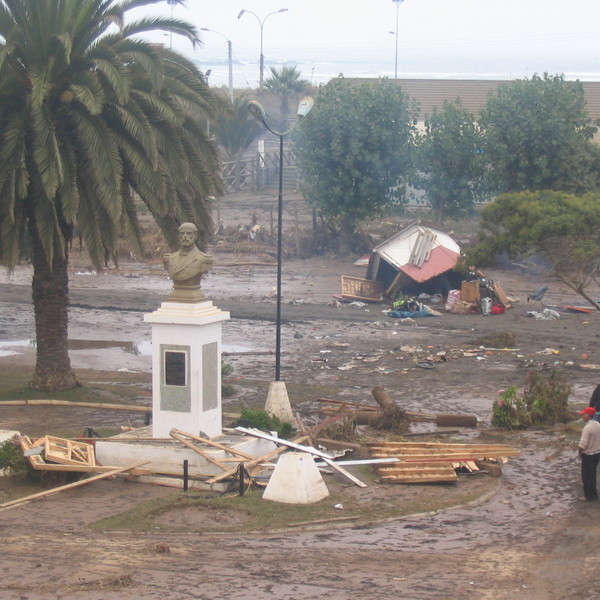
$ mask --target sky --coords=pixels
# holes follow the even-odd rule
[[[186,40],[165,34],[154,35],[154,40],[169,44],[198,63],[203,72],[210,69],[209,84],[226,85],[228,78],[228,39],[232,46],[234,87],[254,87],[258,86],[261,27],[265,60],[265,79],[270,75],[269,67],[296,63],[304,78],[318,85],[342,73],[346,77],[421,77],[514,79],[545,73],[564,73],[568,79],[600,80],[600,2],[593,0],[404,0],[197,0],[187,0],[187,6],[170,6],[166,1],[131,13],[171,15],[212,31],[200,31],[203,46],[194,50]]]

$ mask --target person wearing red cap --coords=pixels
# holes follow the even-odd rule
[[[594,415],[594,420],[600,421],[600,382],[594,390],[590,399],[589,406],[594,408],[596,412],[595,417]]]
[[[590,501],[598,500],[598,494],[596,482],[596,472],[598,464],[600,461],[600,422],[594,420],[596,410],[592,407],[586,407],[578,413],[582,415],[582,418],[585,423],[578,446],[578,453],[581,460],[581,474],[583,486],[584,496],[581,500]]]

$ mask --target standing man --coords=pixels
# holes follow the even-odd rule
[[[598,384],[594,390],[590,399],[589,406],[594,408],[596,412],[594,419],[600,422],[600,384]]]
[[[578,413],[582,415],[582,418],[585,423],[578,446],[578,451],[581,462],[581,472],[584,494],[583,501],[593,501],[598,499],[598,494],[596,482],[596,472],[598,464],[600,461],[600,422],[593,419],[596,412],[593,407],[586,407]]]

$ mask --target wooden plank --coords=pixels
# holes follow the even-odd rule
[[[388,464],[395,463],[400,461],[400,459],[395,457],[391,457],[387,458],[360,459],[354,460],[344,460],[336,461],[336,464],[340,466],[369,465],[374,464]],[[317,466],[322,466],[322,463],[318,461],[314,461]]]
[[[370,447],[374,446],[396,448],[400,447],[411,448],[452,448],[456,447],[469,448],[514,448],[507,444],[495,444],[459,443],[424,442],[368,442],[366,445]]]
[[[131,412],[151,412],[151,407],[144,407],[128,405],[105,403],[81,402],[49,399],[39,399],[37,400],[12,400],[2,401],[0,406],[16,405],[53,406],[64,406],[90,408],[98,408],[110,410],[119,410]]]
[[[254,467],[263,462],[266,462],[274,458],[288,449],[287,447],[282,446],[260,457],[258,457],[244,464],[245,468],[249,470]],[[224,473],[207,480],[206,483],[210,485],[221,481],[235,475],[237,471],[237,467]],[[309,436],[302,436],[293,440],[297,443],[301,443],[307,440]]]
[[[317,437],[315,441],[318,444],[320,444],[326,447],[331,447],[340,449],[359,450],[361,449],[361,444],[352,443],[341,440],[334,440],[327,438]]]
[[[407,484],[414,483],[438,483],[453,482],[457,480],[458,476],[453,472],[452,474],[448,473],[447,475],[423,476],[397,477],[381,477],[381,480],[387,483],[396,483],[400,484],[403,483]]]
[[[174,429],[171,431],[174,431],[180,435],[211,446],[215,447],[248,460],[251,460],[255,457],[231,447],[200,437],[190,433],[181,431],[181,430]]]
[[[321,519],[309,521],[290,523],[286,524],[290,527],[295,527],[311,525],[324,524],[332,522],[350,521],[357,520],[361,517],[359,516],[345,516],[341,517],[336,517],[325,519]]]
[[[331,467],[360,487],[368,487],[365,483],[361,481],[342,467],[337,466],[334,462],[332,457],[314,448],[291,442],[260,432],[241,427],[237,427],[236,430],[256,437],[264,439],[308,453],[321,458]]]
[[[89,478],[38,493],[8,502],[0,504],[0,510],[2,510],[16,506],[36,499],[44,497],[70,489],[83,486],[93,482],[123,473],[139,467],[148,463],[146,462],[137,463],[129,466],[112,469],[112,470]]]
[[[228,466],[210,456],[207,452],[202,451],[200,448],[190,441],[187,440],[173,429],[170,432],[171,437],[177,440],[197,453],[210,462],[217,466],[224,471],[228,471]]]
[[[74,465],[50,463],[42,463],[33,467],[33,468],[37,470],[47,471],[68,472],[95,473],[101,473],[110,471],[118,468],[114,466],[88,465]],[[150,474],[152,472],[148,470],[143,470]]]
[[[366,484],[350,473],[342,467],[338,465],[332,460],[323,458],[324,462],[361,488],[366,488],[368,484]]]
[[[507,460],[507,456],[518,456],[520,451],[506,444],[455,444],[432,442],[374,442],[367,445],[373,457],[400,457],[400,462],[393,465],[383,465],[378,468],[378,475],[384,481],[394,483],[409,483],[447,481],[456,480],[457,476],[455,469],[465,468],[472,472],[480,470],[475,461],[484,459]]]

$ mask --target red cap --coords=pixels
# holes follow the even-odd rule
[[[582,410],[577,412],[582,415],[586,414],[592,416],[593,416],[596,414],[596,410],[592,407],[587,407]]]

